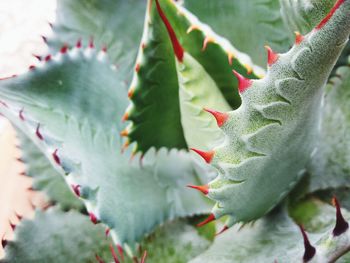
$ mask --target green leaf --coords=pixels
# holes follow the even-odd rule
[[[279,1],[271,0],[264,1],[256,0],[244,1],[246,0],[238,0],[234,1],[230,0],[210,1],[204,2],[196,0],[185,0],[185,7],[195,14],[199,19],[208,24],[219,34],[227,38],[236,47],[243,52],[249,54],[257,65],[266,66],[266,53],[263,48],[266,44],[271,45],[272,48],[280,52],[287,49],[291,40],[291,36],[285,26],[280,11],[280,6]]]
[[[282,211],[274,211],[273,213],[261,219],[250,225],[245,225],[240,229],[238,226],[228,230],[224,233],[217,237],[212,246],[205,252],[191,261],[191,263],[204,262],[218,262],[222,263],[235,262],[303,262],[304,248],[303,239],[300,231],[296,224]],[[334,237],[332,233],[335,223],[335,209],[318,201],[313,205],[317,206],[318,211],[311,220],[309,217],[305,226],[309,233],[307,234],[312,246],[316,247],[316,254],[309,262],[332,262],[339,257],[347,253],[349,246],[348,238],[349,230],[343,233],[339,237]],[[350,256],[346,255],[338,262],[348,262]],[[349,213],[343,210],[344,216],[349,219]]]
[[[169,223],[166,224],[157,229],[154,233],[145,239],[141,244],[142,249],[148,251],[147,261],[154,263],[161,263],[165,262],[170,263],[184,263],[195,257],[207,249],[212,243],[198,233],[196,228],[190,225],[183,220]]]
[[[55,207],[45,211],[37,211],[33,220],[25,219],[15,228],[15,237],[14,241],[9,241],[5,249],[5,258],[0,262],[5,263],[36,263],[53,262],[58,263],[75,262],[80,263],[93,262],[96,254],[105,260],[112,260],[109,250],[110,239],[105,237],[103,226],[94,226],[87,217],[75,211],[64,212]]]
[[[200,183],[205,180],[206,173],[197,174],[197,166],[187,152],[173,150],[148,151],[142,159],[136,155],[131,162],[131,148],[126,149],[122,154],[122,140],[119,135],[124,126],[119,122],[127,102],[127,97],[118,73],[111,66],[104,52],[96,53],[94,49],[81,50],[76,48],[64,54],[58,54],[50,61],[41,65],[22,76],[2,81],[0,91],[0,97],[8,106],[1,105],[0,111],[32,139],[49,159],[57,170],[64,175],[68,184],[79,187],[80,194],[89,212],[108,226],[117,245],[127,243],[131,245],[153,230],[158,225],[170,219],[208,212],[208,205],[201,195],[186,188],[187,183]],[[36,131],[40,122],[39,136]]]
[[[217,170],[218,174],[217,178],[209,183],[208,197],[217,202],[212,211],[212,217],[219,218],[228,215],[228,227],[237,222],[248,222],[256,219],[264,215],[279,203],[292,189],[301,178],[311,157],[317,146],[319,140],[317,136],[321,120],[322,103],[325,85],[333,67],[349,37],[350,29],[350,1],[345,1],[336,8],[334,14],[313,30],[300,42],[295,43],[291,50],[286,53],[277,55],[270,65],[267,75],[262,80],[249,80],[241,78],[242,88],[246,88],[242,93],[242,106],[236,110],[226,113],[227,121],[220,127],[225,134],[224,143],[215,147],[211,152],[206,153],[210,162]]]
[[[49,161],[31,140],[30,140],[19,130],[17,130],[17,137],[19,138],[22,155],[21,159],[25,162],[26,171],[25,171],[26,175],[33,178],[33,184],[32,188],[35,190],[43,191],[48,197],[50,201],[58,205],[64,210],[75,209],[82,210],[84,206],[82,202],[73,194],[60,174],[54,169]]]
[[[187,148],[186,141],[189,142],[187,133],[191,133],[193,129],[187,123],[197,123],[198,113],[204,105],[210,107],[214,101],[217,108],[222,107],[228,109],[227,102],[236,109],[241,103],[238,93],[237,82],[232,73],[232,68],[251,78],[257,78],[258,74],[262,74],[262,70],[252,64],[248,56],[239,52],[225,40],[218,36],[205,25],[201,23],[190,13],[169,0],[161,0],[160,5],[173,27],[178,39],[187,53],[191,55],[196,60],[202,74],[201,76],[208,75],[205,79],[211,82],[205,87],[206,93],[204,99],[202,94],[192,94],[197,99],[191,101],[188,107],[192,107],[192,103],[199,103],[189,112],[182,110],[180,115],[180,108],[182,108],[183,98],[179,97],[180,86],[178,77],[176,73],[175,58],[173,54],[172,47],[167,31],[156,9],[154,1],[148,0],[149,7],[145,21],[145,27],[133,78],[129,92],[131,104],[127,112],[128,119],[132,122],[125,132],[131,142],[137,142],[137,151],[146,152],[151,146],[173,148]],[[207,114],[202,114],[199,125],[206,126],[208,121],[212,121],[212,117]],[[205,50],[203,50],[203,43],[210,39]],[[198,132],[190,135],[199,138]],[[232,54],[232,66],[228,61]],[[210,101],[206,101],[211,95],[215,95]],[[221,97],[220,101],[215,101],[214,97]],[[184,93],[180,92],[181,97]],[[205,83],[204,79],[201,84]]]
[[[136,54],[142,31],[142,26],[146,5],[145,1],[133,0],[128,1],[118,0],[77,0],[73,1],[67,0],[57,0],[56,20],[53,26],[54,37],[48,39],[48,44],[55,54],[65,43],[76,43],[78,39],[82,39],[85,45],[92,37],[97,50],[107,46],[112,62],[118,65],[120,69],[125,76],[124,79],[129,81],[131,72]]]
[[[322,112],[322,125],[320,128],[320,134],[318,140],[319,143],[317,151],[313,157],[308,170],[311,174],[309,191],[313,192],[322,189],[350,186],[350,125],[350,114],[349,110],[350,102],[350,91],[349,87],[350,83],[350,66],[349,59],[347,66],[341,67],[336,71],[336,76],[331,78],[327,87],[327,92],[324,99],[324,104]]]

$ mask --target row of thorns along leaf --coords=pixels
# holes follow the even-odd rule
[[[174,52],[178,60],[182,62],[183,54],[183,49],[179,43],[171,26],[161,9],[158,0],[156,0],[157,8],[160,15],[169,33],[174,48]],[[336,224],[332,232],[334,236],[338,236],[344,233],[349,227],[342,215],[339,203],[334,196],[333,203],[336,208]],[[311,245],[305,232],[301,225],[300,228],[304,241],[305,250],[303,258],[305,262],[312,259],[316,252],[315,247]],[[205,108],[204,110],[208,112],[214,116],[219,127],[223,126],[229,115],[214,110]],[[240,93],[244,92],[251,84],[251,80],[245,78],[237,72],[233,71],[238,80]],[[214,155],[214,151],[205,152],[195,149],[191,149],[200,155],[208,163],[210,163]],[[278,60],[278,54],[274,53],[270,47],[266,47],[268,54],[268,65],[270,66]],[[208,194],[209,189],[207,185],[199,186],[189,185],[189,187],[199,190],[204,194]],[[56,149],[52,154],[53,158],[58,165],[62,165]],[[48,62],[53,58],[50,54],[45,57],[36,56],[38,60]],[[110,247],[111,252],[116,263],[120,262],[112,244]],[[211,215],[206,220],[198,224],[199,227],[211,221],[215,220],[215,216]],[[36,135],[40,140],[44,139],[40,131],[40,124],[38,124],[36,130]],[[303,40],[303,36],[297,32],[295,42],[297,45]],[[99,221],[94,214],[90,213],[90,220],[95,224]],[[73,188],[74,193],[78,196],[80,196],[79,185],[75,185]],[[61,55],[68,52],[68,46],[64,45],[60,50]],[[25,121],[24,110],[19,110],[19,118],[23,121]],[[124,258],[122,248],[118,246],[118,251],[122,262]],[[141,263],[145,262],[148,253],[145,251],[141,259]],[[203,52],[206,48],[206,47],[210,41],[207,37],[203,45]],[[77,41],[76,48],[82,48],[81,39]],[[89,44],[89,48],[94,49],[94,44],[92,38]],[[1,243],[4,248],[7,244],[7,240],[2,239]],[[100,263],[104,261],[96,254],[96,260]],[[326,19],[317,26],[320,27],[327,22]],[[127,131],[122,131],[121,136],[127,136]],[[106,54],[107,48],[103,47],[101,51]],[[228,229],[226,225],[218,234]],[[31,65],[28,69],[35,70],[35,66]],[[140,66],[137,64],[134,70],[138,71]],[[128,119],[127,113],[123,118],[124,121]],[[1,102],[3,106],[8,107],[5,102]],[[11,226],[14,231],[15,225],[11,223]],[[129,96],[132,97],[132,89],[129,93]],[[18,215],[18,219],[21,221],[22,217]],[[14,75],[10,77],[17,77]],[[128,143],[124,145],[127,147]],[[233,57],[229,58],[230,61]]]

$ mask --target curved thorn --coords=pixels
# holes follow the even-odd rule
[[[207,217],[208,218],[198,224],[197,223],[197,227],[201,227],[215,220],[216,219],[214,214],[211,214]]]
[[[4,249],[6,246],[7,246],[8,242],[4,237],[4,235],[1,241],[1,244]]]
[[[207,185],[198,186],[194,185],[187,185],[187,187],[195,189],[201,192],[205,195],[207,195],[209,192],[209,186]]]
[[[16,227],[16,225],[10,222],[9,223],[12,230],[13,231],[15,231]]]
[[[47,55],[45,58],[45,62],[46,62],[50,61],[52,57],[50,56],[52,55]]]
[[[89,214],[90,219],[93,224],[97,224],[98,222],[98,220],[96,216],[91,212]]]
[[[279,54],[276,53],[271,49],[272,48],[266,45],[265,48],[267,50],[268,56],[268,65],[270,66],[274,64],[278,59],[279,58]]]
[[[229,229],[230,228],[226,225],[224,225],[224,226],[219,232],[214,235],[217,236],[223,233]]]
[[[53,153],[52,156],[57,165],[61,165],[61,163],[60,159],[57,154],[58,150],[57,148]]]
[[[82,187],[79,185],[74,185],[72,184],[71,186],[73,190],[76,195],[76,196],[80,197],[81,195],[80,188]]]
[[[81,48],[82,46],[82,40],[83,39],[79,38],[76,44],[76,48]]]
[[[19,112],[19,117],[22,121],[26,121],[25,120],[23,113],[24,111],[22,108]]]
[[[240,93],[242,93],[252,85],[252,80],[249,79],[244,77],[240,74],[237,71],[233,70],[233,73],[236,77],[238,81],[238,88]]]
[[[141,263],[145,263],[146,262],[147,254],[147,250],[145,250],[143,256],[141,260]]]
[[[64,44],[60,50],[60,53],[65,54],[68,50],[68,45],[66,44]]]
[[[295,44],[298,45],[304,40],[304,36],[300,34],[301,33],[297,31],[293,32],[295,33]]]
[[[312,246],[304,229],[303,226],[299,225],[300,230],[302,234],[304,242],[304,253],[303,258],[304,262],[307,262],[311,260],[314,256],[316,252],[316,251],[315,247]]]
[[[229,116],[227,113],[224,113],[207,108],[204,108],[203,110],[213,115],[215,118],[217,122],[217,124],[219,127],[223,126],[226,122]]]
[[[333,230],[333,234],[334,236],[338,236],[344,233],[349,228],[349,224],[348,223],[344,218],[341,211],[339,202],[338,201],[336,197],[334,196],[332,200],[333,205],[336,207],[336,224]]]
[[[40,122],[37,126],[36,131],[36,135],[40,140],[44,140],[44,139],[41,133],[40,132]]]
[[[110,233],[110,228],[106,228],[105,232],[105,236],[108,237]]]
[[[118,258],[116,253],[112,244],[111,243],[109,247],[115,263],[120,263],[119,259]]]
[[[191,148],[189,149],[195,152],[201,156],[207,163],[210,163],[212,160],[214,156],[215,152],[213,151],[209,151],[207,152],[199,150],[194,148]]]
[[[183,61],[184,51],[183,47],[180,44],[172,27],[166,16],[161,8],[158,0],[154,0],[156,1],[156,4],[157,10],[168,32],[169,36],[171,40],[175,55],[177,58],[179,62],[182,62]]]

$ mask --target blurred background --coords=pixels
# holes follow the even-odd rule
[[[2,0],[0,3],[0,78],[2,78],[27,71],[28,67],[36,62],[35,55],[45,54],[47,50],[42,38],[51,34],[50,22],[54,21],[56,4],[55,0]],[[18,216],[32,217],[34,207],[47,205],[44,196],[31,190],[31,179],[23,175],[24,169],[24,165],[21,160],[21,153],[17,146],[16,134],[10,124],[0,115],[0,238],[12,239],[12,233],[11,224],[15,225],[18,221]],[[3,255],[3,251],[0,245],[0,259]]]

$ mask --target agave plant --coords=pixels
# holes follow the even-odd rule
[[[350,262],[350,256],[345,254],[350,250],[349,212],[350,162],[349,103],[350,63],[349,58],[350,0],[263,0],[177,1],[167,0],[130,1],[112,0],[58,0],[57,18],[53,26],[53,36],[43,38],[51,53],[40,56],[38,64],[30,66],[27,73],[2,79],[0,83],[0,111],[16,127],[27,175],[34,179],[33,189],[45,192],[52,202],[52,208],[37,211],[34,220],[23,219],[15,229],[15,240],[1,240],[6,254],[2,262],[292,262]]]

